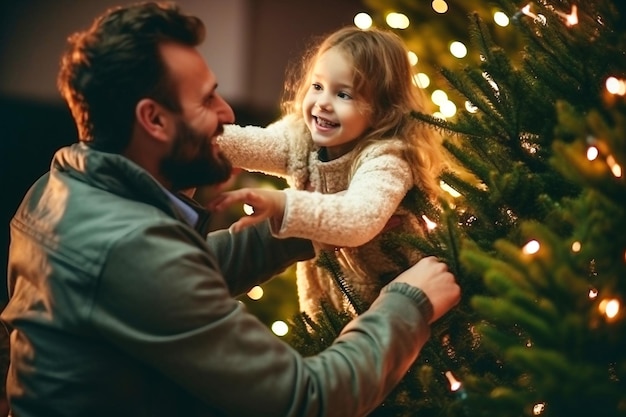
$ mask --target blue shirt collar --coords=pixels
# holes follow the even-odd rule
[[[177,207],[187,223],[194,229],[199,219],[199,216],[197,212],[187,204],[185,203],[174,194],[167,190],[168,189],[163,188],[166,193],[176,207]]]

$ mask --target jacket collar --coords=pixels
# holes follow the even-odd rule
[[[163,188],[149,173],[129,159],[119,154],[99,151],[94,149],[83,143],[77,143],[61,149],[55,154],[52,164],[52,169],[60,171],[73,178],[94,187],[102,189],[128,199],[145,203],[156,207],[173,217],[188,224],[189,216],[185,215],[184,210],[177,206],[172,198],[177,198],[194,211],[198,217],[196,223],[190,225],[204,237],[208,231],[209,221],[209,213],[198,203],[178,192],[175,197]]]

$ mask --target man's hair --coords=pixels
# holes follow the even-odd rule
[[[136,104],[143,98],[151,98],[172,111],[181,111],[176,88],[168,73],[159,51],[159,44],[166,42],[174,42],[195,47],[204,40],[205,26],[199,18],[183,14],[175,4],[148,2],[109,9],[95,20],[90,28],[85,31],[75,33],[68,38],[67,50],[62,57],[57,83],[62,96],[67,102],[77,125],[79,138],[97,148],[108,152],[122,152],[129,142],[134,121]]]

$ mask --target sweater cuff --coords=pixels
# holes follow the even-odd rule
[[[428,324],[432,318],[434,313],[432,304],[426,295],[421,289],[404,282],[393,282],[383,287],[381,293],[392,292],[400,293],[412,299],[416,304],[420,312]]]

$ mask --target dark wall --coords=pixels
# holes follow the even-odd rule
[[[55,150],[76,140],[76,130],[67,108],[61,104],[46,104],[10,98],[0,97],[0,177],[5,192],[0,205],[1,234],[0,245],[0,272],[2,279],[0,283],[0,301],[3,305],[7,298],[5,278],[6,276],[7,252],[9,240],[9,221],[30,184],[47,170]]]

